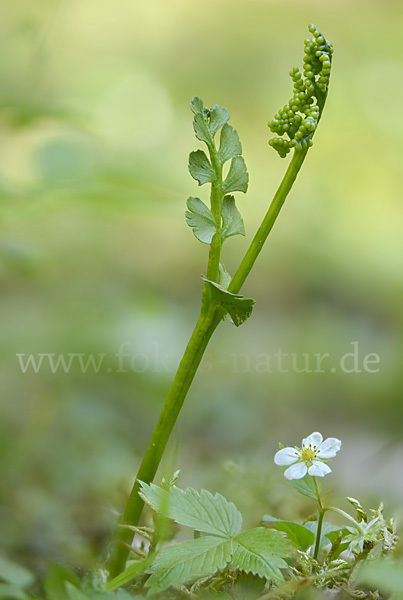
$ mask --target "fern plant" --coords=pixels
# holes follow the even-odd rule
[[[244,224],[232,193],[246,193],[249,179],[238,134],[228,122],[230,117],[226,108],[216,105],[208,109],[199,97],[193,98],[190,107],[194,115],[193,125],[196,138],[206,146],[207,153],[200,148],[190,153],[189,172],[201,187],[207,183],[211,186],[209,207],[200,198],[191,196],[187,201],[186,221],[199,241],[209,246],[208,259],[201,300],[200,314],[181,361],[138,471],[126,508],[119,525],[138,526],[144,502],[139,493],[141,480],[148,485],[155,476],[167,443],[208,343],[220,322],[227,317],[237,327],[243,324],[252,314],[254,299],[242,297],[239,292],[257,259],[313,142],[313,137],[323,112],[328,90],[333,47],[312,24],[309,28],[313,38],[305,42],[304,65],[303,74],[297,68],[290,71],[294,87],[292,98],[269,124],[270,130],[278,135],[270,143],[283,159],[292,149],[293,155],[285,174],[259,227],[235,274],[231,277],[223,264],[221,256],[223,245],[227,238],[236,235],[244,235]],[[108,566],[112,578],[124,570],[132,537],[130,529],[118,526]],[[228,162],[229,166],[227,176],[222,175]]]

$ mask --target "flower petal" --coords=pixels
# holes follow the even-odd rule
[[[320,461],[316,460],[314,460],[312,466],[309,467],[308,471],[309,475],[322,477],[331,472],[331,471],[330,467],[326,464]]]
[[[303,439],[302,441],[302,445],[307,447],[307,446],[311,445],[312,447],[316,446],[317,447],[321,444],[323,439],[322,435],[318,432],[314,432],[309,436],[308,437]]]
[[[319,445],[318,454],[320,454],[319,458],[333,458],[340,449],[341,447],[341,441],[336,438],[328,438]]]
[[[306,475],[307,471],[307,467],[305,463],[303,462],[297,462],[297,463],[291,466],[284,472],[284,476],[289,480],[302,478]]]
[[[287,447],[280,450],[275,454],[274,461],[276,465],[282,466],[286,466],[291,465],[298,461],[300,457],[298,452],[295,448]]]

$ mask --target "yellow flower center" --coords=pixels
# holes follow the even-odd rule
[[[307,447],[303,446],[301,450],[301,456],[304,462],[308,463],[312,461],[316,458],[317,451],[315,445],[313,449],[311,446]]]

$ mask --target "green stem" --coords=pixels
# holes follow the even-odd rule
[[[312,477],[315,487],[317,497],[318,507],[318,517],[316,537],[314,550],[313,557],[316,560],[318,556],[320,545],[321,534],[323,522],[324,514],[326,509],[324,508],[321,500],[319,487],[317,482],[316,477]]]
[[[308,149],[295,151],[282,181],[278,188],[266,214],[233,278],[227,290],[232,293],[238,293],[251,270],[268,236],[271,231],[283,205],[289,193],[306,156]]]
[[[143,508],[144,503],[138,494],[139,488],[139,481],[151,482],[155,476],[169,438],[176,422],[186,396],[211,336],[222,318],[222,313],[211,307],[204,316],[200,316],[184,353],[165,403],[163,407],[142,461],[124,513],[120,523],[130,525],[137,525]],[[118,527],[116,533],[116,538],[109,564],[110,576],[114,577],[122,571],[130,551],[129,547],[133,538],[133,532],[126,528]]]
[[[357,521],[347,513],[341,509],[340,509],[336,507],[327,507],[323,510],[326,511],[331,511],[339,514],[348,520],[360,531],[362,531],[362,529]]]
[[[321,535],[322,528],[324,515],[324,511],[322,510],[318,510],[318,518],[315,545],[313,557],[316,561],[319,552]]]
[[[210,293],[206,284],[203,291],[201,313],[179,366],[170,390],[143,458],[124,513],[120,523],[134,526],[138,524],[144,503],[138,494],[140,480],[149,483],[154,479],[167,443],[176,422],[186,396],[211,336],[224,316],[224,311],[210,304]],[[242,261],[229,287],[230,292],[237,293],[245,281],[273,226],[306,156],[307,150],[295,152],[284,177],[275,195],[266,215]],[[122,572],[129,555],[133,534],[129,529],[118,527],[116,533],[108,568],[112,578]],[[221,222],[218,231],[214,237],[210,249],[207,278],[213,281],[217,280],[221,246]],[[220,172],[217,184],[212,190],[212,205],[214,202],[214,213],[221,211],[222,199],[222,173]],[[221,201],[218,197],[221,190]]]
[[[144,505],[138,493],[139,489],[139,481],[151,482],[155,476],[170,436],[175,425],[184,401],[209,341],[214,331],[223,317],[223,312],[210,302],[210,288],[206,283],[203,290],[200,316],[187,346],[163,408],[143,458],[124,513],[121,524],[137,525]],[[211,208],[217,224],[217,232],[214,236],[210,246],[207,270],[207,278],[215,282],[218,277],[221,251],[222,247],[221,230],[221,216],[223,199],[222,184],[222,166],[218,158],[213,138],[209,147],[212,164],[216,174],[216,180],[212,183],[211,194]],[[130,552],[129,546],[132,539],[132,532],[126,528],[119,527],[115,545],[109,564],[111,576],[116,576],[122,570]]]

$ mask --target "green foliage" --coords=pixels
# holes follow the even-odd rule
[[[165,548],[157,554],[149,571],[151,576],[145,585],[155,592],[162,591],[171,586],[183,585],[200,577],[212,576],[218,571],[229,565],[233,568],[248,573],[252,573],[269,580],[282,581],[283,579],[280,569],[287,568],[287,563],[282,559],[288,556],[288,545],[279,532],[257,528],[238,535],[232,539],[214,536],[204,536]]]
[[[393,551],[396,547],[397,537],[396,526],[393,519],[385,520],[383,513],[383,503],[376,510],[371,509],[372,520],[369,519],[360,502],[353,498],[347,498],[357,511],[357,521],[352,520],[355,525],[346,527],[345,533],[343,536],[343,542],[348,545],[349,551],[357,555],[363,554],[368,554],[373,548],[381,546],[381,552],[385,555]]]
[[[229,120],[230,116],[227,110],[221,106],[215,105],[209,112],[209,129],[212,136],[213,137],[225,123]]]
[[[378,589],[381,593],[388,594],[392,594],[394,599],[403,598],[403,564],[384,560],[377,560],[366,563],[360,569],[357,579],[358,584],[363,584],[373,589]]]
[[[268,124],[271,131],[279,136],[268,142],[279,154],[283,159],[291,149],[302,150],[312,145],[312,138],[318,124],[328,91],[333,49],[331,43],[327,41],[314,25],[310,25],[309,30],[313,35],[313,39],[305,40],[303,75],[297,67],[291,70],[290,75],[294,84],[293,95],[288,104],[278,111],[273,120]],[[281,136],[287,135],[288,140]]]
[[[325,537],[332,543],[332,547],[329,553],[333,556],[339,556],[343,552],[348,549],[349,544],[345,540],[345,539],[349,532],[346,527],[339,528],[335,528],[331,530],[327,529],[325,533]],[[323,546],[327,544],[327,542],[323,542]]]
[[[142,563],[137,563],[128,568],[127,571],[114,580],[105,585],[103,581],[104,576],[100,573],[94,575],[94,581],[85,578],[83,579],[64,566],[56,564],[51,565],[44,579],[43,584],[46,600],[134,600],[144,597],[130,594],[124,589],[114,590],[142,572]],[[0,599],[31,600],[37,600],[36,596],[33,596],[26,590],[36,584],[35,577],[31,572],[15,563],[0,557]],[[150,561],[144,561],[143,571],[150,565]],[[130,577],[126,574],[130,572]]]
[[[87,600],[88,596],[86,595],[78,588],[71,583],[67,581],[64,586],[69,600]]]
[[[242,156],[235,156],[232,160],[228,174],[223,184],[222,188],[224,193],[239,191],[246,193],[248,187],[249,177],[247,171],[245,162]]]
[[[196,150],[198,151],[191,152],[189,158],[189,171],[193,178],[198,181],[199,185],[203,185],[205,183],[212,183],[216,180],[217,176],[208,159],[205,153],[201,150]]]
[[[187,206],[188,210],[185,214],[186,220],[188,224],[192,229],[195,237],[204,243],[210,244],[214,235],[217,231],[217,225],[213,215],[208,207],[197,197],[189,197],[187,201]],[[245,230],[242,218],[236,206],[234,196],[225,196],[223,200],[222,209],[222,227],[221,236],[223,240],[234,235],[245,235]]]
[[[105,586],[106,590],[111,591],[116,589],[122,586],[131,581],[146,571],[149,566],[151,561],[147,559],[143,561],[138,561],[131,564],[120,574],[114,578],[107,582]]]
[[[211,109],[206,108],[200,98],[194,97],[190,104],[194,117],[193,125],[196,137],[207,144],[210,159],[202,149],[191,152],[189,158],[189,171],[193,178],[201,185],[208,183],[212,184],[211,195],[211,210],[201,200],[192,198],[187,201],[188,210],[185,214],[188,225],[192,228],[195,235],[201,242],[210,244],[215,233],[217,233],[221,243],[228,237],[239,234],[244,235],[245,231],[242,219],[235,205],[235,199],[231,196],[224,196],[230,192],[240,191],[246,193],[249,179],[245,162],[241,155],[242,147],[237,132],[228,124],[229,114],[225,108],[216,105]],[[227,175],[223,181],[223,165],[231,159]],[[221,128],[219,149],[217,150],[214,138]]]
[[[184,491],[174,486],[167,491],[154,484],[147,484],[140,482],[140,495],[147,504],[157,512],[163,511],[166,517],[173,520],[179,524],[187,526],[201,532],[217,535],[231,537],[239,531],[242,523],[242,516],[233,503],[229,502],[221,495],[217,493],[213,495],[208,490],[202,490],[200,493],[190,487]]]
[[[262,521],[265,523],[269,523],[273,528],[286,533],[288,538],[295,547],[301,551],[305,551],[315,543],[315,536],[313,532],[303,526],[293,522],[279,520],[269,515],[264,515]]]
[[[153,591],[162,591],[171,586],[184,584],[191,580],[206,576],[213,575],[217,570],[222,569],[231,561],[232,553],[232,540],[214,536],[205,536],[168,547],[157,554],[149,571],[151,575],[146,584]]]
[[[48,600],[70,600],[70,596],[65,585],[69,583],[76,587],[80,587],[80,581],[79,577],[63,566],[54,563],[49,570],[44,581],[44,586]]]
[[[187,223],[192,229],[195,237],[204,243],[210,244],[213,237],[217,230],[216,222],[210,210],[202,201],[202,200],[196,197],[188,197],[187,204],[188,211],[186,211],[185,215]]]
[[[320,539],[319,544],[319,549],[329,544],[330,540],[335,539],[335,534],[341,531],[347,532],[347,529],[345,528],[333,525],[323,520]],[[314,534],[315,538],[317,534],[318,521],[309,521],[305,523],[304,527],[308,530]]]
[[[338,589],[343,597],[362,598],[367,596],[363,591],[354,589],[354,580],[359,563],[375,557],[380,552],[384,555],[391,553],[396,545],[396,529],[393,519],[385,522],[382,503],[376,510],[371,510],[372,518],[369,522],[367,514],[359,501],[350,497],[346,498],[357,511],[357,520],[344,511],[336,507],[326,506],[325,501],[331,492],[321,494],[320,487],[315,477],[308,474],[303,478],[290,481],[294,488],[302,494],[315,500],[317,508],[317,519],[307,521],[303,527],[291,522],[280,521],[268,515],[263,518],[263,522],[268,522],[273,527],[287,533],[288,538],[298,550],[299,558],[290,568],[297,577],[311,578],[312,585],[322,590]],[[324,516],[327,512],[336,513],[348,522],[347,526],[334,525],[324,520]],[[340,440],[329,438],[329,440],[318,446],[319,450],[327,448],[329,455],[336,452],[341,444]],[[313,433],[311,439],[323,439],[318,432],[315,437]],[[377,598],[379,593],[375,591],[370,597]],[[290,448],[291,457],[294,457],[294,449]],[[335,451],[329,449],[334,444]],[[346,550],[346,555],[341,555]]]
[[[235,537],[234,542],[234,553],[232,559],[233,566],[247,573],[252,573],[269,580],[282,581],[283,577],[280,571],[281,568],[287,568],[287,564],[282,558],[289,556],[289,545],[282,535],[275,531],[261,528],[256,528],[245,532]]]
[[[0,556],[0,580],[18,588],[23,589],[27,587],[33,583],[34,579],[34,575],[30,571],[14,562],[12,562],[4,557]]]
[[[65,589],[69,600],[139,600],[143,596],[133,595],[123,589],[119,589],[115,591],[109,591],[104,588],[103,584],[99,583],[97,584],[91,581],[85,579],[80,582],[80,586],[76,586],[67,581],[65,584]]]
[[[346,497],[347,501],[355,507],[357,512],[357,518],[358,522],[362,521],[367,522],[367,515],[362,506],[360,502],[354,498],[350,497]]]
[[[231,600],[255,600],[260,597],[261,593],[264,591],[265,583],[265,579],[253,575],[240,572],[235,581],[233,587],[232,596]]]
[[[242,148],[237,131],[233,129],[233,127],[227,123],[225,123],[222,128],[221,132],[220,141],[220,146],[218,152],[218,157],[222,165],[230,159],[238,155],[242,155]]]
[[[287,480],[291,486],[295,488],[301,494],[316,500],[317,496],[315,487],[312,476],[308,475],[300,479]]]
[[[256,600],[267,592],[267,586],[277,597],[300,598],[300,587],[307,591],[307,598],[314,598],[319,589],[326,594],[336,590],[344,598],[378,597],[376,589],[399,598],[403,590],[403,566],[379,559],[379,550],[384,556],[394,548],[390,536],[395,535],[394,523],[385,521],[382,515],[382,506],[372,512],[372,521],[356,521],[356,536],[365,534],[362,546],[354,547],[349,559],[341,558],[340,553],[347,548],[354,527],[342,527],[323,521],[321,530],[320,555],[316,558],[312,554],[319,521],[309,521],[303,526],[291,521],[281,521],[269,515],[263,516],[263,522],[271,528],[258,527],[239,533],[242,522],[241,514],[235,506],[221,495],[192,489],[181,490],[175,486],[178,473],[167,481],[163,480],[161,486],[141,483],[141,496],[158,514],[157,524],[161,522],[161,517],[192,528],[198,535],[193,539],[161,548],[164,540],[160,533],[148,527],[133,528],[150,542],[150,551],[145,560],[132,562],[123,573],[105,584],[101,572],[99,581],[81,580],[65,567],[53,565],[46,576],[44,584],[47,600],[139,600],[144,597],[179,598],[184,595],[203,600],[231,599],[236,600]],[[24,589],[34,581],[32,575],[24,569],[6,561],[0,560],[0,575],[8,583],[0,583],[0,597],[21,600],[36,600]],[[130,592],[120,586],[132,584]],[[353,504],[364,510],[357,499]],[[297,550],[290,553],[290,543]],[[357,585],[365,586],[367,590],[357,589]],[[353,522],[352,517],[339,510]]]
[[[190,104],[191,111],[196,115],[203,112],[204,106],[203,102],[200,98],[195,96],[191,101]]]
[[[259,527],[239,534],[242,521],[241,515],[233,503],[227,501],[223,496],[203,490],[200,493],[190,488],[184,491],[176,487],[166,490],[154,485],[141,483],[141,496],[156,512],[164,512],[165,516],[180,524],[192,527],[196,531],[208,534],[163,549],[156,554],[148,571],[151,575],[146,584],[153,592],[160,592],[171,586],[182,585],[202,577],[209,577],[229,566],[233,569],[259,576],[268,580],[283,581],[280,569],[288,568],[284,558],[289,555],[288,544],[281,533]]]
[[[221,287],[221,285],[213,282],[203,277],[202,277],[206,283],[210,285],[212,301],[218,306],[222,306],[229,315],[234,325],[238,327],[244,323],[251,315],[255,301],[249,298],[245,298],[240,295],[231,293]]]
[[[4,583],[0,583],[0,598],[9,600],[13,599],[18,600],[22,600],[29,599],[29,597],[24,590],[15,585],[11,584]]]
[[[44,580],[43,586],[46,594],[46,600],[125,600],[133,597],[123,590],[119,590],[116,594],[106,591],[102,587],[97,588],[86,580],[82,580],[74,573],[65,567],[57,564],[52,564],[49,569]],[[35,577],[31,572],[17,564],[0,557],[0,579],[8,583],[0,583],[0,598],[7,598],[19,600],[33,600],[31,595],[25,590],[35,583]]]
[[[14,403],[17,409],[2,420],[2,449],[3,451],[5,472],[2,480],[2,489],[4,490],[2,501],[2,525],[5,524],[4,530],[0,526],[2,539],[6,546],[8,542],[14,548],[21,549],[22,555],[20,558],[42,566],[45,557],[53,554],[70,556],[78,550],[78,560],[91,562],[85,551],[85,546],[98,547],[105,532],[103,531],[102,515],[96,515],[97,506],[103,506],[103,500],[119,481],[122,481],[122,471],[127,463],[133,438],[136,438],[136,445],[140,448],[143,422],[147,421],[145,413],[141,414],[141,410],[148,410],[147,386],[152,390],[152,396],[155,397],[160,390],[159,384],[155,387],[155,376],[152,372],[140,377],[139,399],[141,397],[137,410],[136,423],[141,425],[137,430],[128,421],[122,424],[119,419],[124,414],[123,421],[131,409],[119,411],[108,411],[105,409],[108,403],[110,404],[110,391],[104,379],[98,375],[100,396],[98,393],[92,394],[89,390],[91,383],[83,385],[84,381],[80,376],[78,385],[79,393],[75,393],[74,382],[70,377],[67,384],[60,386],[59,378],[53,377],[50,385],[43,376],[34,376],[35,382],[32,386],[32,380],[25,385],[28,392],[33,387],[35,398],[29,393],[26,396],[29,399],[27,410],[24,410],[20,402]],[[14,282],[9,282],[7,278],[2,286],[4,294],[4,323],[3,326],[3,338],[7,334],[7,324],[9,323],[15,338],[19,330],[29,330],[21,319],[25,310],[21,310],[21,303],[25,297],[30,298],[28,320],[37,321],[44,331],[40,334],[48,343],[52,344],[52,340],[44,327],[44,320],[31,318],[35,311],[39,311],[39,314],[53,314],[61,323],[60,316],[69,311],[66,311],[66,302],[63,302],[63,296],[67,296],[67,309],[71,309],[68,292],[79,285],[77,282],[84,281],[88,283],[88,289],[93,289],[95,296],[101,297],[109,274],[105,272],[108,262],[108,249],[118,253],[110,258],[110,265],[112,265],[113,277],[116,269],[125,269],[132,261],[127,261],[128,244],[123,242],[122,232],[126,231],[125,225],[127,220],[126,210],[132,210],[137,205],[140,209],[140,222],[136,224],[140,233],[143,231],[146,238],[149,232],[144,227],[149,217],[148,214],[141,215],[142,210],[155,210],[155,203],[164,200],[166,195],[171,201],[169,181],[167,183],[164,169],[167,169],[166,161],[154,161],[149,176],[136,178],[132,173],[125,172],[118,164],[122,154],[118,151],[116,164],[107,164],[108,173],[99,171],[94,179],[99,182],[94,186],[94,182],[88,180],[77,182],[72,195],[69,189],[63,189],[59,197],[44,187],[41,189],[41,182],[32,177],[32,191],[30,191],[31,185],[27,179],[21,189],[12,181],[7,181],[7,174],[2,182],[2,211],[7,207],[7,202],[11,205],[9,213],[6,212],[6,235],[16,236],[17,241],[20,241],[22,250],[27,245],[26,258],[32,261],[32,256],[35,258],[35,252],[47,258],[35,278],[30,281],[28,276],[21,271],[10,271],[14,275]],[[36,119],[32,119],[35,129],[31,131],[21,132],[32,147],[32,137],[40,141],[47,137],[49,125],[58,134],[59,125],[63,128],[63,123],[58,123],[56,111],[49,111],[45,97],[54,98],[56,107],[59,93],[62,106],[65,91],[61,85],[66,78],[60,78],[60,70],[57,65],[57,56],[61,53],[51,51],[47,57],[46,39],[44,48],[42,43],[39,53],[30,51],[26,33],[40,40],[42,36],[35,35],[41,31],[35,31],[35,20],[39,25],[39,30],[45,23],[48,3],[31,3],[36,10],[30,15],[24,15],[25,10],[9,4],[11,12],[23,14],[24,21],[21,22],[19,27],[9,27],[6,19],[4,29],[6,34],[3,38],[9,47],[11,55],[6,60],[12,68],[9,69],[12,78],[13,73],[17,84],[15,87],[11,78],[9,82],[7,79],[10,76],[6,72],[3,90],[12,90],[14,86],[18,95],[24,92],[24,82],[28,91],[27,98],[36,96],[36,102],[45,102]],[[378,587],[384,594],[402,591],[401,566],[393,563],[382,563],[383,572],[380,578],[377,569],[377,563],[372,561],[368,563],[368,574],[377,575],[377,580],[366,577],[362,583]],[[6,568],[2,568],[2,580],[14,582],[0,584],[0,597],[27,597],[28,592],[24,590],[29,587],[33,575],[19,567],[17,570],[7,561]],[[230,160],[243,152],[236,132],[227,121],[221,128],[221,137],[219,130],[215,134],[221,141],[217,152],[219,161],[226,169],[230,167]],[[80,588],[64,578],[62,588],[67,592],[68,598],[128,598],[129,594],[120,589],[116,594],[108,594],[100,590],[90,590],[81,586]],[[48,170],[50,179],[50,172],[57,172],[59,175],[66,172],[66,160],[58,161],[66,158],[66,154],[59,145],[59,154],[55,153],[57,142],[44,146],[45,150],[40,156],[50,161]],[[13,170],[21,171],[22,176],[27,176],[25,163],[33,163],[36,157],[28,154],[26,143],[22,144],[18,131],[15,149],[12,143],[10,147],[12,151],[7,153],[7,162],[10,162],[14,155],[22,157],[22,170],[18,162],[13,161]],[[44,89],[50,91],[41,98],[41,86],[35,86],[35,94],[32,93],[32,80],[39,80],[35,77],[35,64],[29,65],[27,72],[32,77],[19,77],[18,69],[24,59],[23,55],[26,51],[28,56],[33,56],[37,64],[39,54],[41,77],[39,79],[45,84]],[[213,20],[217,21],[217,32],[222,36],[218,45],[228,43],[225,50],[228,56],[233,56],[233,67],[238,57],[236,43],[233,47],[229,45],[230,37],[237,39],[237,36],[233,35],[234,28],[227,28],[228,35],[221,26],[216,13]],[[131,291],[125,299],[121,293],[121,302],[111,303],[116,305],[117,317],[127,323],[130,320],[129,312],[132,308]],[[106,89],[95,80],[95,86],[86,77],[78,77],[78,80],[84,81],[85,89],[91,89],[91,96],[94,95],[94,102],[89,103],[92,105],[105,104],[102,97],[95,98],[97,88],[104,94]],[[115,585],[121,585],[144,571],[145,563],[141,562],[129,566],[123,579],[115,580]],[[227,118],[223,111],[210,111],[215,114],[213,120],[210,117],[210,125],[203,129],[206,141],[211,143],[211,135],[221,118]],[[393,547],[394,531],[384,528],[379,531],[379,545],[383,544],[383,547]],[[203,79],[215,82],[210,56],[204,57],[198,61],[199,70],[205,68],[205,74],[210,76]],[[69,227],[73,233],[77,231],[86,231],[84,236],[86,243],[84,248],[75,243],[75,250],[73,250],[70,243]],[[127,388],[122,388],[114,397],[129,398],[129,386],[133,387],[133,375],[125,377],[120,374],[116,378],[115,384],[127,379]],[[10,113],[14,113],[19,98],[4,98],[4,120],[7,121]],[[218,421],[224,425],[229,422],[232,427],[234,420],[228,418],[225,423],[225,410],[227,410],[228,401],[220,403],[220,407],[217,407],[220,412]],[[328,269],[328,283],[322,277],[321,281],[324,287],[326,284],[337,287],[337,274],[334,273],[334,269]],[[61,342],[71,346],[71,341],[63,342],[63,332],[60,327],[52,327],[52,322],[46,322],[50,331],[55,330]],[[350,534],[346,529],[329,533],[325,536],[334,542],[340,532],[344,539]],[[83,19],[80,18],[81,31],[87,33],[86,17],[89,16],[88,22],[91,28],[93,15],[85,15],[83,11]],[[165,210],[158,211],[159,215],[155,214],[155,226],[164,227]],[[224,270],[220,273],[220,285],[225,290],[228,286],[229,275]],[[378,44],[381,46],[383,55],[382,35],[392,37],[388,28],[379,28]],[[60,43],[63,45],[65,36],[57,36],[57,19],[50,25],[56,28],[50,38],[55,42],[60,38]],[[15,433],[23,430],[24,438],[21,452],[20,444],[15,444]],[[91,327],[76,325],[77,331],[85,331],[88,340],[94,332],[91,331]],[[94,313],[91,297],[86,297],[88,303],[88,314],[83,313],[84,323],[87,316]],[[105,65],[123,65],[122,76],[124,77],[124,60],[116,60],[116,56]],[[222,235],[224,236],[226,227],[224,212],[225,212],[225,197],[222,205]],[[24,347],[35,341],[27,342],[25,338],[16,339],[15,346]],[[69,331],[74,335],[74,313],[67,320]],[[296,402],[303,405],[306,413],[306,402],[301,398],[301,390],[295,394]],[[101,235],[98,228],[91,229],[95,222],[99,226],[105,226],[108,236]],[[155,123],[157,129],[164,125],[156,120],[159,111],[154,111],[152,123]],[[206,50],[213,55],[218,46],[213,44],[206,44]],[[69,99],[71,96],[79,98],[84,97],[79,93],[74,93],[74,84],[68,92]],[[106,83],[115,81],[113,73],[105,73],[104,78]],[[103,242],[109,238],[111,241],[110,247],[107,244],[93,245],[98,238]],[[61,19],[61,28],[78,19]],[[310,261],[309,273],[315,279],[315,264]],[[195,113],[203,110],[203,102],[195,102]],[[174,70],[180,72],[174,59],[169,61],[164,57],[164,63],[175,64]],[[14,396],[23,399],[25,389],[22,387]],[[20,50],[17,51],[17,61],[12,60],[13,45]],[[59,482],[62,484],[62,493],[54,494],[54,486],[58,487]],[[303,261],[295,261],[295,270],[303,269]],[[61,528],[65,527],[72,537],[60,535]],[[210,243],[217,228],[213,219],[214,226],[208,241],[200,239]],[[186,328],[188,324],[178,323],[178,337],[181,337],[181,327]],[[6,129],[4,130],[6,143],[13,132]],[[40,18],[39,5],[44,9],[45,22]],[[151,298],[151,303],[146,299],[143,303],[151,306],[159,304]],[[328,596],[337,595],[337,586],[334,585]],[[75,57],[80,55],[79,44],[73,53],[68,53]],[[69,273],[76,273],[77,281],[72,281],[68,278]],[[245,435],[251,437],[251,431],[247,431],[248,423],[244,421]],[[9,527],[10,521],[14,521],[16,516],[18,532],[15,527]],[[154,45],[158,43],[158,35],[149,37]],[[116,221],[116,229],[108,227],[108,221]],[[109,315],[110,323],[116,324],[116,315]],[[83,447],[85,448],[86,466],[81,459]],[[85,124],[87,119],[84,117],[79,128],[88,129]],[[16,309],[12,319],[8,308],[14,306]],[[96,411],[90,403],[92,395],[95,397]],[[69,71],[77,77],[74,69],[64,69],[66,77]],[[121,49],[126,47],[123,38],[117,46]],[[229,395],[234,386],[229,386],[223,391]],[[117,431],[119,439],[112,438],[111,431]],[[29,552],[38,552],[39,555],[30,559]],[[109,53],[114,44],[104,44]],[[386,179],[381,168],[379,170],[382,182]],[[110,157],[111,152],[102,152],[103,148],[100,149],[103,156]],[[10,441],[11,455],[7,452],[7,441]],[[396,572],[401,574],[393,588]],[[323,182],[327,180],[323,170],[318,176],[321,175]],[[70,218],[66,221],[66,229],[64,226],[65,219],[63,218],[65,212]],[[335,239],[335,246],[337,246],[341,255],[339,240]],[[178,11],[187,19],[188,11]],[[361,169],[356,169],[357,185]],[[122,271],[124,279],[129,280],[129,274]],[[153,63],[153,57],[158,54],[156,46],[150,63]],[[375,412],[375,395],[373,397],[372,412]],[[251,54],[246,57],[248,61],[257,57]],[[377,257],[382,249],[382,244],[378,244]],[[364,47],[357,53],[365,57]],[[202,27],[206,25],[205,19],[199,19]],[[183,36],[176,36],[180,43],[183,44]],[[360,36],[360,42],[372,36]],[[59,282],[55,273],[63,273]],[[363,537],[363,549],[369,540]],[[248,50],[255,47],[255,44],[247,44]],[[72,505],[74,518],[69,520]],[[60,547],[55,544],[55,540],[62,540]],[[74,256],[79,256],[80,260],[74,264]],[[33,414],[34,418],[23,418],[27,414]],[[47,419],[36,418],[39,415],[47,415]],[[317,189],[322,190],[323,186],[320,180]],[[172,145],[172,136],[165,135]],[[340,211],[344,216],[346,212],[341,205]],[[26,48],[21,50],[20,38]],[[291,414],[294,408],[297,414],[298,407],[290,407]],[[70,205],[75,196],[77,202],[72,206]],[[95,329],[98,332],[100,328],[97,320]],[[66,3],[67,9],[76,3]],[[30,125],[30,119],[20,119]],[[362,157],[368,171],[368,161]],[[353,295],[357,295],[357,289],[353,286]],[[400,399],[400,394],[396,393],[391,395]],[[146,156],[142,149],[139,158]],[[78,395],[77,403],[70,402]],[[72,440],[71,430],[77,433]],[[177,51],[180,48],[173,43],[172,46]],[[31,10],[30,3],[22,2]],[[307,571],[308,576],[312,576],[312,569]],[[94,70],[96,78],[99,79],[97,69]],[[288,376],[289,389],[293,387]],[[334,153],[334,161],[337,160],[336,148]],[[393,274],[394,268],[385,269]],[[70,168],[78,169],[74,162]],[[158,319],[164,317],[160,314],[154,316]],[[333,389],[333,395],[337,396],[337,389]],[[394,421],[398,424],[399,419],[396,419],[394,410]],[[141,39],[135,40],[136,44],[142,43]],[[244,98],[238,99],[240,107]],[[375,153],[377,159],[383,152]],[[81,236],[74,236],[79,243]],[[30,232],[33,244],[30,248]],[[15,375],[13,368],[9,369],[10,373]],[[58,406],[56,399],[59,399],[62,405]],[[275,595],[275,590],[271,590],[271,597]],[[143,164],[140,164],[139,173],[142,171]],[[56,495],[61,499],[57,505]],[[91,120],[91,129],[93,129],[94,120]],[[357,405],[360,406],[360,398],[357,398]],[[291,538],[291,529],[286,535]],[[130,242],[134,236],[128,234]],[[256,48],[261,52],[260,46],[256,44]],[[67,81],[66,89],[72,83]],[[151,103],[150,113],[155,105]],[[339,384],[343,390],[344,381]],[[24,529],[27,535],[20,535]],[[225,594],[226,597],[231,598],[232,594]],[[332,25],[337,26],[337,18]],[[250,28],[256,36],[255,28]],[[365,89],[361,89],[361,94],[365,94]],[[388,397],[383,389],[383,397]],[[288,394],[292,403],[292,393]],[[62,418],[52,418],[61,414]],[[249,502],[253,506],[255,498]],[[358,385],[354,386],[357,395]],[[94,497],[97,501],[91,506]],[[385,405],[381,402],[377,404],[384,407]],[[396,44],[391,44],[391,48],[395,48]],[[344,394],[345,397],[350,397],[351,394]],[[339,410],[343,411],[343,406],[339,406]],[[55,532],[49,537],[49,531]],[[359,535],[354,531],[350,535]],[[172,8],[167,3],[168,11]],[[63,226],[61,235],[60,222]],[[52,290],[55,290],[56,295],[52,295]],[[343,394],[338,394],[341,401]],[[390,187],[393,189],[393,178]],[[110,219],[110,214],[113,213],[113,219]],[[245,600],[246,594],[240,597]],[[106,315],[106,322],[108,324],[108,315]],[[347,329],[351,322],[347,321]],[[201,11],[197,4],[196,10]],[[355,102],[356,106],[363,103]],[[355,552],[360,550],[357,545]],[[267,3],[273,9],[272,3]],[[390,250],[390,245],[384,244]],[[322,268],[322,274],[327,270]],[[35,337],[35,332],[29,334]],[[95,346],[100,342],[95,340]],[[362,411],[356,410],[362,416]],[[259,431],[256,429],[255,434],[258,435]],[[24,477],[24,471],[29,475]],[[39,535],[39,541],[34,539]],[[372,47],[375,42],[371,39]],[[66,445],[67,453],[63,450]],[[379,521],[374,524],[377,528]],[[355,7],[351,4],[351,11]],[[208,14],[208,7],[206,8],[206,15]],[[14,31],[18,37],[14,38]],[[354,184],[349,187],[355,189]],[[15,268],[16,260],[12,264]],[[337,380],[333,387],[337,387]],[[8,506],[9,499],[12,506]],[[220,593],[220,597],[224,596],[224,593]],[[64,443],[73,440],[73,443]],[[328,318],[327,324],[332,320]],[[267,43],[272,43],[268,38]],[[58,169],[63,169],[61,174]],[[11,196],[11,201],[6,197]],[[102,36],[102,28],[99,28]],[[7,31],[12,32],[8,36]],[[74,35],[68,38],[74,39]],[[164,36],[160,36],[166,42]],[[102,51],[102,45],[98,47]],[[148,208],[144,209],[148,202]],[[65,252],[65,256],[59,254]],[[102,397],[106,400],[102,403]],[[213,593],[217,597],[219,593]],[[172,19],[177,17],[173,14]],[[149,32],[145,31],[146,37]],[[13,326],[18,323],[19,327]],[[132,146],[129,146],[132,153]],[[365,395],[365,388],[362,394]],[[391,252],[391,256],[396,256]],[[302,325],[298,329],[300,332]],[[295,419],[298,420],[298,414]]]
[[[349,550],[358,554],[363,552],[365,547],[367,551],[372,549],[381,538],[382,524],[378,516],[368,523],[363,522],[360,526],[352,527],[348,526],[348,535],[344,537],[344,541],[349,543]]]
[[[229,120],[230,116],[226,109],[215,104],[211,109],[205,108],[203,102],[199,97],[194,97],[190,103],[190,107],[195,116],[194,117],[193,125],[196,137],[201,141],[204,141],[211,150],[214,144],[214,136],[223,125]]]
[[[235,202],[235,198],[232,196],[225,196],[223,200],[222,211],[223,226],[222,231],[222,239],[236,235],[245,235],[245,230],[243,220],[236,206]]]

